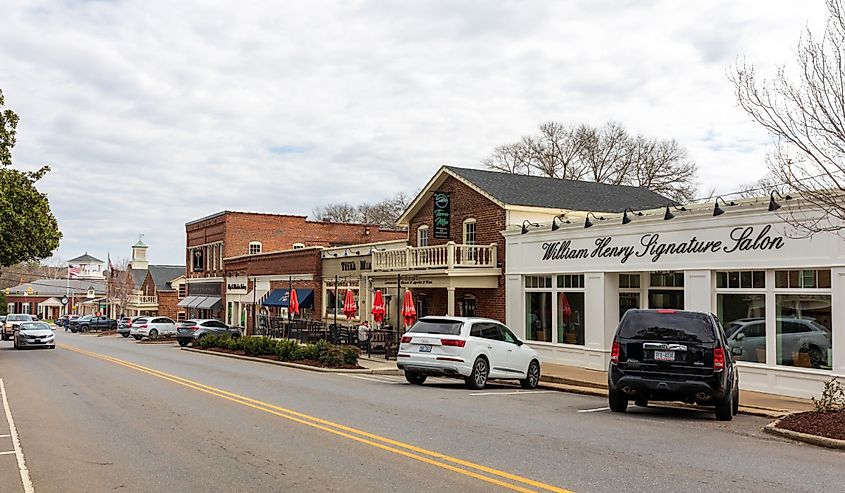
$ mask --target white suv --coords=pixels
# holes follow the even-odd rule
[[[176,325],[174,321],[166,317],[149,316],[145,318],[139,318],[132,321],[132,325],[130,329],[130,333],[136,340],[140,340],[144,337],[151,339],[156,339],[161,336],[176,336]]]
[[[506,326],[492,319],[455,317],[448,316],[440,317],[430,316],[419,319],[402,338],[397,355],[397,366],[405,372],[406,379],[412,384],[422,384],[428,375],[463,378],[470,389],[482,389],[489,379],[518,379],[523,388],[532,389],[538,385],[540,378],[540,358],[537,352],[521,342]]]

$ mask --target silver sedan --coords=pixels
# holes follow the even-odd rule
[[[23,322],[15,332],[14,341],[14,348],[19,349],[31,347],[46,347],[51,349],[55,349],[55,340],[53,331],[47,323],[41,322]]]

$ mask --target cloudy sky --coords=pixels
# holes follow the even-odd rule
[[[701,188],[729,192],[762,176],[768,136],[737,107],[726,73],[741,55],[768,73],[791,57],[803,28],[822,29],[825,17],[823,0],[710,0],[702,3],[667,0],[468,1],[171,1],[3,0],[0,40],[0,87],[21,120],[14,162],[21,169],[49,163],[54,170],[38,186],[48,194],[65,237],[56,256],[67,259],[87,251],[102,258],[128,258],[130,245],[143,233],[154,263],[180,263],[184,257],[184,222],[225,209],[306,214],[323,203],[377,201],[401,191],[415,193],[441,164],[475,167],[496,145],[516,140],[546,120],[599,125],[608,120],[621,121],[630,131],[680,141],[699,165]]]

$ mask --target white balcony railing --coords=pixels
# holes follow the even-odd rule
[[[150,296],[134,295],[129,297],[129,304],[136,305],[158,305],[158,300],[157,296]]]
[[[449,242],[447,244],[421,247],[407,247],[403,249],[380,251],[373,252],[373,270],[380,271],[427,269],[487,268],[495,268],[497,264],[497,245],[468,245]]]

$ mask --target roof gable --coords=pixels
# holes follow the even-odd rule
[[[157,290],[168,290],[173,289],[170,285],[171,281],[185,275],[185,266],[163,265],[150,265],[148,268],[150,276],[154,283]]]
[[[70,260],[68,260],[68,264],[74,264],[78,263],[83,264],[91,264],[96,263],[103,264],[103,261],[94,257],[90,255],[86,251],[86,253],[80,256]]]

